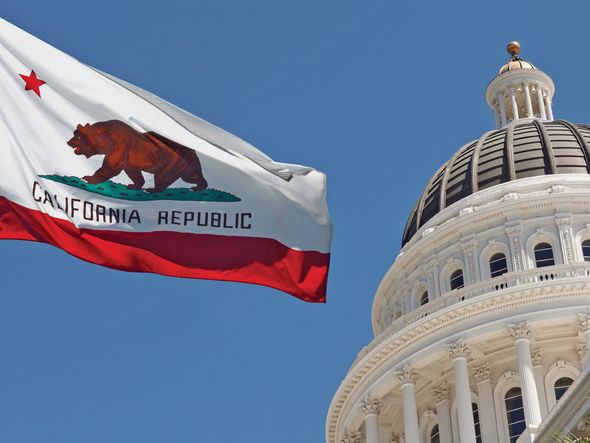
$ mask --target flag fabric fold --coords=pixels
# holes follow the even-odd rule
[[[0,238],[47,242],[81,259],[110,268],[183,277],[245,282],[270,286],[311,302],[325,302],[330,252],[331,225],[325,201],[325,175],[313,168],[276,162],[245,141],[133,85],[85,65],[0,18],[0,150],[4,157],[0,169]]]

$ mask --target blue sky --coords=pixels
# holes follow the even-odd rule
[[[328,202],[335,229],[327,305],[310,305],[274,290],[251,285],[167,278],[153,275],[123,273],[86,264],[44,244],[0,241],[0,442],[215,442],[323,442],[325,417],[331,398],[359,350],[371,340],[370,309],[375,288],[398,252],[405,218],[431,174],[460,147],[493,127],[494,121],[482,94],[507,56],[504,47],[509,40],[516,39],[522,43],[522,55],[552,76],[556,84],[555,117],[590,124],[589,108],[587,19],[590,7],[586,2],[567,2],[567,6],[548,2],[478,2],[306,1],[99,1],[31,0],[24,2],[5,2],[0,9],[4,18],[84,62],[140,86],[248,140],[276,160],[314,166],[328,175]]]

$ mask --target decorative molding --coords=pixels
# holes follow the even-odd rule
[[[578,343],[577,345],[576,343],[576,351],[580,360],[583,358],[587,351],[587,349],[586,345],[582,343]]]
[[[434,420],[435,420],[437,416],[435,411],[431,409],[428,409],[424,411],[422,415],[422,420],[424,421],[429,420],[427,421]]]
[[[514,371],[510,370],[508,370],[504,372],[498,381],[498,382],[503,379],[504,380],[509,381],[513,381],[518,379],[518,373]]]
[[[531,350],[531,358],[533,363],[533,367],[543,366],[542,365],[542,359],[541,352],[539,348],[538,348]]]
[[[478,242],[474,237],[473,237],[461,243],[461,247],[464,253],[465,262],[468,279],[466,282],[467,284],[475,282],[477,279],[474,260],[474,252]]]
[[[438,261],[435,259],[431,259],[425,266],[427,274],[429,297],[429,299],[433,299],[439,295],[437,289],[436,281],[435,279],[438,272]]]
[[[562,217],[560,218],[556,218],[555,222],[558,228],[560,239],[567,259],[566,262],[570,263],[574,262],[574,254],[571,236],[571,228],[573,224],[573,218],[569,217]]]
[[[454,360],[458,358],[463,358],[467,359],[471,355],[471,351],[467,345],[461,340],[447,345],[447,350],[451,359]]]
[[[560,218],[556,218],[555,221],[556,225],[560,228],[565,227],[571,227],[573,224],[573,218],[571,217],[558,217]]]
[[[383,401],[378,399],[373,399],[367,395],[363,399],[359,407],[360,411],[365,415],[370,415],[372,414],[379,415],[381,411],[383,405]]]
[[[578,326],[581,331],[581,332],[585,333],[589,331],[590,331],[590,314],[578,314],[577,319]]]
[[[350,433],[345,433],[342,437],[340,441],[342,443],[360,443],[361,441],[361,433],[359,432],[348,432]]]
[[[574,367],[571,363],[563,359],[558,359],[549,367],[548,371],[550,371],[554,369],[568,367]]]
[[[490,366],[487,362],[475,368],[474,375],[477,384],[490,380],[490,376],[491,370]]]
[[[434,388],[433,387],[432,393],[435,399],[436,403],[437,404],[450,399],[450,393],[449,388],[446,382],[443,382],[442,384]]]
[[[510,334],[515,340],[524,339],[530,340],[531,336],[531,330],[529,329],[526,321],[516,324],[508,324],[507,326]]]
[[[521,247],[521,235],[523,230],[521,224],[516,224],[514,225],[510,225],[506,227],[506,232],[509,236],[512,247],[517,272],[524,269],[523,262]]]
[[[414,384],[418,376],[418,372],[406,364],[402,369],[395,374],[397,378],[402,386],[406,384]]]

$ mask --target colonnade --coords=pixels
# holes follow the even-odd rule
[[[522,118],[531,118],[536,117],[545,120],[553,120],[552,104],[549,91],[542,83],[526,82],[516,83],[500,91],[496,96],[493,105],[494,114],[497,126],[502,127],[512,121]],[[521,115],[518,105],[518,96],[522,92],[525,108],[525,115]],[[536,96],[536,113],[532,97],[532,91]],[[506,98],[508,98],[509,109],[506,108]]]
[[[467,361],[471,354],[471,350],[467,344],[460,340],[445,346],[449,357],[452,361],[454,369],[455,397],[457,412],[457,435],[454,440],[451,419],[450,388],[445,382],[435,386],[432,392],[435,401],[440,443],[476,443],[475,427]],[[538,350],[530,350],[531,331],[525,321],[521,323],[506,325],[507,331],[514,339],[523,406],[529,442],[534,440],[534,432],[547,412],[547,405],[542,399],[539,375],[540,355]],[[478,393],[481,437],[483,443],[496,443],[504,439],[498,435],[489,363],[484,363],[474,368],[473,373]],[[406,443],[421,443],[416,396],[416,382],[420,376],[417,370],[405,364],[396,374],[402,393],[404,435],[401,439]],[[360,404],[360,411],[364,414],[365,436],[365,443],[380,443],[378,418],[383,406],[384,401],[366,396]],[[584,355],[582,361],[585,372],[590,370],[590,355],[587,351],[590,347],[590,314],[579,314],[578,325],[585,339]],[[362,441],[360,431],[344,434],[340,443],[358,443]]]

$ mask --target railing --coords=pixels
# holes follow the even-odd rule
[[[560,265],[507,273],[495,278],[474,283],[460,289],[452,290],[399,318],[393,322],[391,327],[394,331],[399,330],[427,316],[444,308],[481,295],[510,288],[570,278],[590,277],[590,263],[583,262],[574,264]]]

